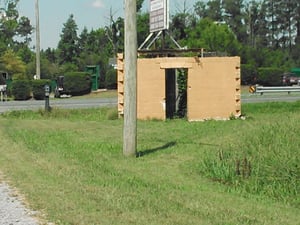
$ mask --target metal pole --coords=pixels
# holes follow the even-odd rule
[[[35,2],[35,6],[36,22],[36,78],[39,79],[40,79],[40,36],[39,19],[39,0],[36,0]]]
[[[50,107],[49,98],[50,92],[50,88],[48,84],[47,83],[44,87],[45,93],[45,111],[48,112],[49,112],[51,108]]]
[[[136,156],[137,136],[137,72],[137,36],[136,13],[136,0],[125,0],[125,67],[124,90],[124,117],[123,140],[123,152],[124,156]]]

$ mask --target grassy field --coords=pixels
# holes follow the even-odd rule
[[[95,98],[113,98],[113,97],[117,98],[117,91],[115,90],[100,90],[98,91],[94,91],[87,95],[79,96],[73,96],[72,99],[78,99]]]
[[[45,113],[41,110],[37,112],[11,112],[0,116],[1,127],[0,168],[7,180],[24,194],[30,207],[43,213],[43,219],[59,224],[168,224],[172,225],[197,224],[299,224],[300,218],[300,136],[300,103],[268,103],[242,105],[246,120],[212,121],[190,123],[184,120],[154,121],[138,121],[138,158],[123,158],[122,153],[122,120],[116,119],[116,109],[55,110],[50,113]]]

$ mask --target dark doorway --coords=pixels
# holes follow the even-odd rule
[[[166,86],[165,90],[166,90],[165,96],[166,108],[166,118],[169,119],[173,119],[175,115],[176,111],[176,86],[177,82],[176,81],[176,70],[174,69],[166,69],[166,76],[165,82]]]
[[[8,76],[6,72],[1,72],[0,75],[0,85],[5,85],[6,83],[7,78],[8,80]]]
[[[166,86],[165,91],[166,89],[165,97],[166,95],[166,118],[169,119],[173,119],[174,117],[181,118],[185,117],[186,116],[187,108],[187,78],[188,70],[186,69],[166,69],[166,81],[165,79]]]

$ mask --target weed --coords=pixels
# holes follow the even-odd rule
[[[108,110],[107,113],[107,119],[110,120],[115,120],[119,118],[118,116],[118,112],[117,109],[113,108],[112,108]]]
[[[153,121],[138,121],[138,152],[140,157],[127,159],[122,156],[122,120],[109,120],[115,118],[116,110],[111,108],[71,110],[53,109],[50,113],[38,112],[11,112],[0,116],[0,134],[1,138],[0,153],[0,168],[13,184],[23,192],[34,209],[43,209],[49,219],[64,224],[247,224],[297,224],[300,219],[299,209],[300,165],[300,103],[267,103],[245,105],[243,111],[253,120],[219,121],[207,121],[203,123],[190,123],[185,120]]]

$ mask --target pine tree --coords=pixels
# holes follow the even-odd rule
[[[79,53],[78,41],[77,32],[78,28],[76,23],[74,19],[74,15],[72,13],[64,25],[60,37],[61,38],[58,44],[59,62],[59,64],[69,63],[74,64],[76,64]]]
[[[196,15],[200,17],[201,18],[209,18],[214,21],[220,22],[223,21],[223,16],[222,1],[220,0],[211,0],[207,2],[205,1],[199,1],[195,3],[195,7],[194,5]]]
[[[224,17],[225,21],[236,35],[238,40],[242,43],[246,43],[247,41],[247,29],[244,23],[244,11],[243,13],[244,5],[244,1],[242,0],[223,0],[222,5],[223,3]]]

